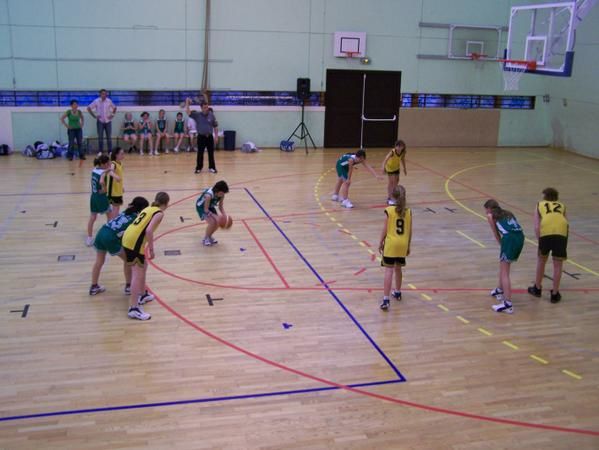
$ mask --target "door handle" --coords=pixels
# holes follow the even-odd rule
[[[396,120],[397,118],[397,116],[395,114],[392,118],[380,119],[374,119],[365,117],[362,113],[361,119],[363,120],[361,121],[372,122],[392,122]]]

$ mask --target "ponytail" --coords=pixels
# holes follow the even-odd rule
[[[491,210],[491,214],[494,220],[497,221],[503,219],[509,219],[514,217],[513,213],[500,207],[499,203],[493,199],[489,199],[483,204],[484,208]]]
[[[404,218],[407,206],[406,205],[406,191],[404,185],[397,185],[392,194],[392,198],[395,200],[396,204],[395,208],[396,212],[400,218]]]
[[[149,202],[143,197],[138,196],[140,197],[135,197],[124,212],[125,214],[129,215],[134,213],[138,213],[144,209],[149,206]]]

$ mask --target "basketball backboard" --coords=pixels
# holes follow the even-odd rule
[[[354,57],[366,57],[366,32],[349,32],[341,31],[339,32],[335,32],[334,37],[334,51],[333,53],[335,57],[347,57],[349,53]]]
[[[564,2],[517,6],[511,8],[508,34],[505,58],[511,60],[536,61],[536,69],[527,69],[526,72],[544,75],[559,76],[571,76],[574,53],[574,24],[576,12],[576,2]]]

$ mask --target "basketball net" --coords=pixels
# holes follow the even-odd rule
[[[504,91],[514,91],[519,89],[519,82],[523,74],[528,70],[536,70],[536,61],[530,61],[504,60],[499,60],[500,67],[503,75],[504,83]]]
[[[345,54],[346,61],[351,61],[351,59],[358,53],[356,52],[344,52]]]

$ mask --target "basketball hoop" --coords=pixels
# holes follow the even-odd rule
[[[483,67],[487,57],[487,55],[486,55],[473,52],[469,54],[469,55],[474,62],[475,64],[475,68],[479,70]]]
[[[536,70],[537,65],[536,61],[509,60],[505,59],[498,60],[503,74],[504,82],[504,91],[513,91],[519,89],[519,82],[523,74],[527,71],[532,71]]]

